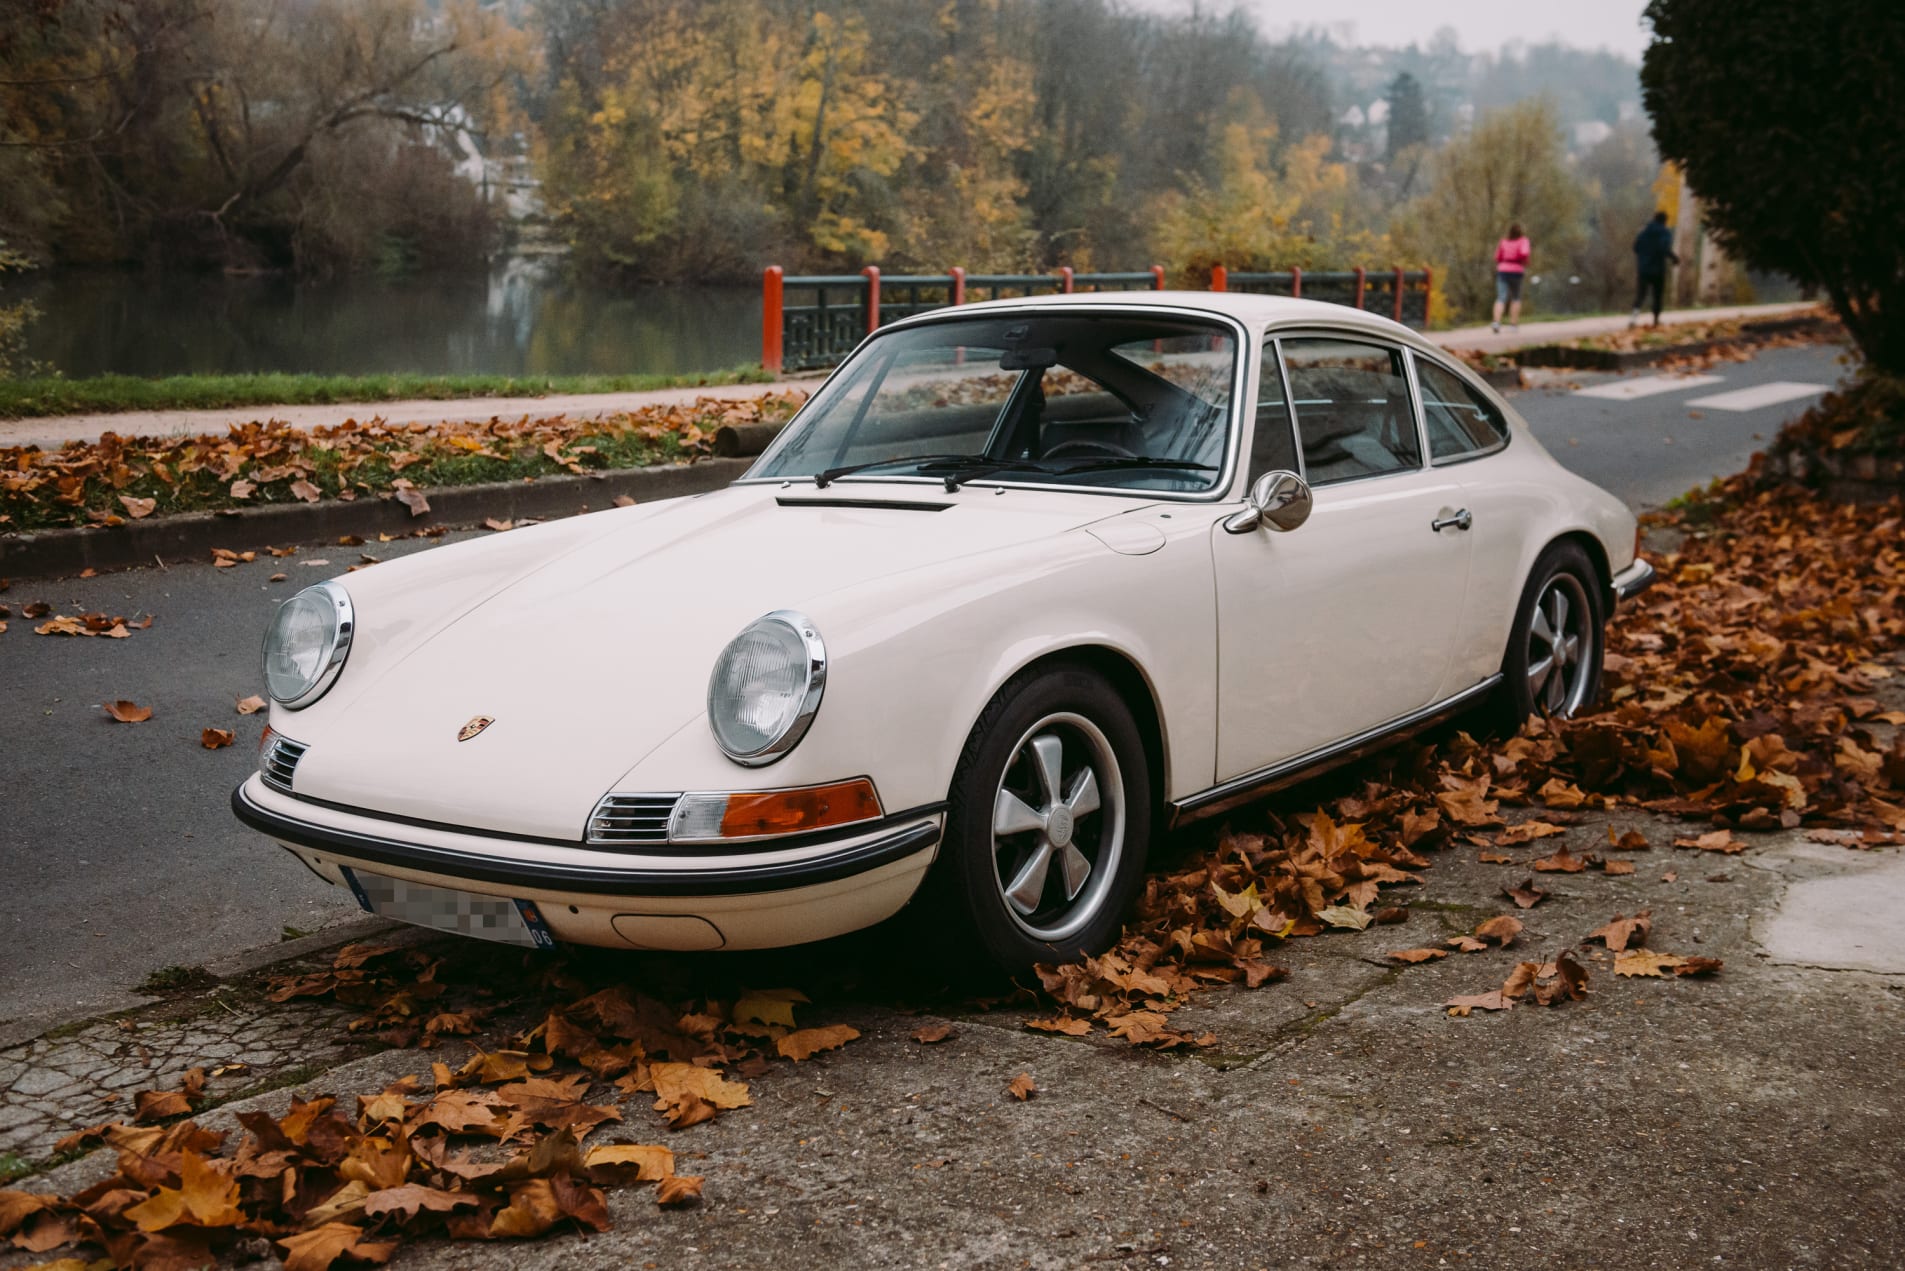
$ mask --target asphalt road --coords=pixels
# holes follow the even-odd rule
[[[159,968],[197,965],[359,916],[355,905],[232,820],[228,793],[253,767],[263,717],[237,715],[233,702],[263,689],[257,643],[274,605],[299,585],[339,573],[365,550],[386,559],[432,545],[424,540],[357,547],[325,546],[226,570],[179,562],[90,579],[16,580],[0,598],[15,614],[0,639],[0,890],[9,902],[0,924],[0,1023],[67,1009],[97,1012],[142,1000],[131,991]],[[1557,458],[1638,506],[1655,505],[1691,487],[1733,472],[1812,396],[1737,412],[1688,405],[1710,395],[1779,382],[1831,384],[1839,373],[1834,349],[1772,349],[1751,363],[1722,364],[1711,371],[1720,381],[1621,401],[1557,388],[1521,392],[1516,402]],[[20,609],[39,599],[66,613],[100,610],[155,622],[124,640],[38,637]],[[149,722],[110,722],[99,704],[124,698],[154,709]],[[198,744],[205,727],[232,728],[237,744],[211,752]],[[1621,377],[1580,375],[1571,382],[1589,390]]]

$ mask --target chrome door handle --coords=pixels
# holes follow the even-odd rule
[[[1470,530],[1473,519],[1471,512],[1465,508],[1459,510],[1450,516],[1440,517],[1432,520],[1431,527],[1433,532],[1438,532],[1451,527],[1464,531]]]

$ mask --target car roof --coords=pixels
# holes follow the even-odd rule
[[[1078,307],[1114,307],[1124,309],[1162,308],[1199,311],[1230,318],[1259,329],[1269,325],[1290,326],[1326,325],[1343,329],[1353,329],[1427,348],[1419,333],[1380,314],[1332,303],[1282,296],[1251,293],[1177,290],[1136,290],[1041,295],[976,302],[952,308],[936,309],[883,326],[882,330],[951,316]]]

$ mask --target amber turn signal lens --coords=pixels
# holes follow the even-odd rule
[[[862,778],[831,785],[788,790],[730,794],[720,824],[721,838],[742,838],[803,832],[879,818],[883,813],[871,780]]]

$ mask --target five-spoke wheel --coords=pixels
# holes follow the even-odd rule
[[[1598,696],[1602,671],[1604,606],[1599,575],[1580,547],[1570,541],[1551,546],[1537,561],[1524,590],[1503,668],[1507,681],[1504,695],[1514,726],[1532,713],[1557,718],[1572,717]]]
[[[921,899],[934,935],[951,947],[983,949],[994,965],[1022,976],[1037,964],[1058,962],[1101,951],[1115,939],[1142,878],[1154,803],[1149,755],[1129,704],[1105,678],[1080,664],[1058,663],[1028,670],[1003,686],[973,728],[950,789],[944,843]]]
[[[993,803],[994,878],[1011,914],[1033,939],[1063,941],[1089,920],[1117,867],[1124,834],[1124,790],[1117,757],[1102,730],[1086,716],[1063,711],[1042,718],[1025,731],[1003,773]]]

